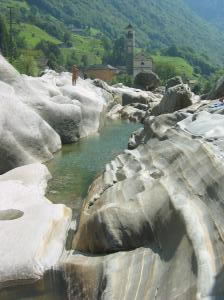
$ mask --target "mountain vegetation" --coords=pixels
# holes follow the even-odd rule
[[[184,0],[186,4],[188,4],[191,9],[199,16],[204,20],[209,23],[214,25],[217,28],[222,31],[223,31],[224,25],[224,17],[223,19],[224,11],[224,4],[223,0],[196,0],[198,1],[192,0]]]
[[[48,60],[48,65],[56,70],[61,68],[70,69],[73,63],[83,66],[98,63],[109,63],[115,65],[122,65],[125,60],[123,32],[126,25],[131,23],[136,31],[136,46],[146,51],[153,56],[156,68],[160,74],[165,67],[168,74],[174,73],[181,74],[187,77],[209,76],[224,65],[224,35],[219,26],[217,7],[222,11],[223,6],[220,0],[160,0],[142,0],[138,3],[134,0],[128,0],[124,2],[119,0],[62,0],[0,0],[0,14],[5,16],[9,15],[8,6],[14,7],[13,12],[14,43],[13,48],[14,64],[20,67],[22,58],[29,56],[37,61],[43,54]],[[6,56],[9,55],[9,38],[8,33],[9,27],[7,18],[1,18],[0,29],[4,34],[4,38],[0,38],[0,44]],[[160,76],[164,77],[165,72]],[[216,14],[211,12],[215,10]]]

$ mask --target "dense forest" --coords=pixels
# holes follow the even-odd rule
[[[224,11],[224,1],[222,0],[196,0],[198,1],[192,0],[184,0],[195,13],[207,22],[214,25],[219,30],[223,31],[224,25],[224,17],[223,19]]]
[[[137,3],[135,0],[128,0],[124,1],[116,0],[66,0],[62,1],[56,0],[29,0],[25,1],[21,0],[11,0],[10,2],[14,3],[18,2],[20,18],[25,22],[30,22],[40,27],[61,40],[66,28],[71,25],[80,28],[87,26],[93,27],[97,29],[108,37],[114,39],[121,33],[123,29],[128,23],[132,23],[136,29],[138,46],[150,49],[150,50],[159,49],[173,45],[180,46],[187,46],[192,48],[198,52],[203,52],[210,57],[217,63],[224,62],[223,50],[224,42],[224,34],[213,26],[206,22],[206,18],[202,19],[195,12],[200,3],[209,3],[212,8],[222,1],[214,0],[197,1],[189,0],[142,0]],[[8,0],[1,0],[2,9],[7,6]],[[211,11],[209,5],[207,11]]]

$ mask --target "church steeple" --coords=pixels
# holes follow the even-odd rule
[[[134,61],[135,43],[135,32],[133,27],[130,23],[125,29],[125,33],[126,47],[126,54],[127,58],[126,62],[127,70],[128,74],[133,75],[133,67]]]

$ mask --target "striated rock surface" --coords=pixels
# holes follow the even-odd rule
[[[63,205],[54,205],[44,197],[47,182],[51,177],[46,167],[40,164],[30,164],[32,165],[17,168],[0,176],[0,245],[0,289],[11,286],[22,285],[33,282],[40,279],[46,271],[51,269],[59,260],[64,250],[67,234],[71,220],[71,210]]]
[[[124,86],[121,84],[111,87],[108,86],[104,87],[104,83],[100,83],[101,87],[107,88],[110,88],[110,92],[114,98],[114,102],[112,106],[106,116],[111,119],[127,119],[131,121],[137,122],[138,121],[142,122],[145,117],[147,111],[151,110],[160,103],[163,96],[159,93],[155,93],[143,91],[138,89],[131,88]]]
[[[93,133],[97,132],[102,125],[106,113],[106,109],[109,104],[114,101],[112,94],[101,88],[97,87],[90,81],[85,81],[79,78],[77,86],[73,87],[71,84],[71,73],[66,73],[58,74],[53,71],[49,71],[40,78],[35,78],[21,75],[0,55],[0,131],[1,139],[0,152],[1,156],[0,167],[0,174],[11,169],[22,165],[39,161],[45,161],[52,158],[52,154],[61,148],[61,143],[65,144],[75,142],[81,138]]]
[[[0,148],[0,174],[22,165],[39,161],[45,161],[52,158],[52,154],[61,148],[61,141],[59,135],[34,111],[28,106],[21,101],[12,88],[4,83],[0,82],[0,141],[1,139]]]
[[[69,254],[60,267],[68,283],[68,292],[72,299],[130,299],[191,300],[195,299],[214,300],[224,299],[223,277],[224,279],[223,256],[224,249],[223,226],[224,207],[223,202],[224,188],[223,184],[224,172],[224,116],[200,110],[194,114],[183,110],[178,112],[145,119],[145,127],[136,134],[134,150],[127,150],[106,166],[105,172],[92,184],[82,210],[78,231],[73,242],[73,248],[77,251]]]

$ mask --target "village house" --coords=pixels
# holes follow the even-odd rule
[[[134,78],[140,73],[147,73],[153,71],[153,62],[151,57],[143,51],[139,53],[136,53],[135,38],[136,34],[131,24],[129,24],[125,29],[124,36],[125,34],[125,43],[126,61],[126,65],[124,66],[115,67],[108,64],[104,64],[92,65],[81,69],[82,73],[86,75],[89,78],[93,78],[93,79],[97,78],[110,83],[114,80],[119,73],[127,73]]]
[[[89,77],[87,78],[93,78],[93,79],[97,78],[108,82],[113,82],[111,81],[115,78],[119,71],[118,69],[110,65],[107,65],[99,64],[97,65],[92,65],[88,67],[87,67],[83,70],[82,70],[84,74],[85,74]]]

